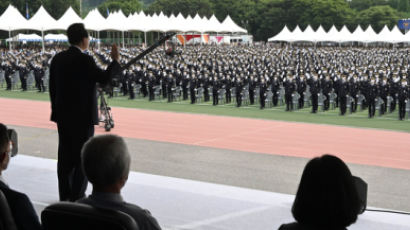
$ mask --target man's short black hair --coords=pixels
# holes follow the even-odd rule
[[[78,45],[83,39],[88,37],[88,33],[83,23],[75,23],[71,25],[70,25],[67,30],[67,36],[70,44],[73,45]]]
[[[6,150],[9,143],[9,138],[7,128],[4,124],[0,123],[0,154],[4,153]]]
[[[317,229],[342,229],[350,225],[356,221],[360,210],[360,204],[358,192],[356,188],[352,174],[345,163],[340,159],[334,156],[328,155],[312,159],[305,167],[292,209],[292,214],[299,224],[316,228]]]

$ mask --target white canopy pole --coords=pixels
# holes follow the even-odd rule
[[[145,30],[144,32],[144,44],[146,48],[147,46],[147,36]]]
[[[100,42],[101,44],[100,37],[100,31],[97,31],[97,38],[98,50],[100,50]]]
[[[125,35],[124,31],[122,31],[122,39],[123,49],[125,49],[125,37],[124,39]]]
[[[9,50],[12,50],[12,42],[11,41],[7,42],[9,43]],[[11,38],[11,30],[9,30],[9,38]]]
[[[44,40],[44,32],[42,29],[41,33],[42,31],[42,52],[45,53],[45,49]]]

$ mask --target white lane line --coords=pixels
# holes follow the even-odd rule
[[[47,207],[49,204],[50,206],[50,204],[42,202],[37,201],[33,201],[31,202],[35,205]]]
[[[230,213],[216,217],[194,222],[189,223],[182,225],[176,226],[171,229],[175,230],[190,229],[194,229],[200,227],[200,226],[209,225],[226,220],[239,217],[248,215],[259,212],[265,211],[272,208],[273,207],[267,206],[261,206],[263,207],[259,207],[245,210],[241,211],[235,212]]]

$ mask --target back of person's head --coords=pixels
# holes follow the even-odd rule
[[[359,197],[352,174],[346,164],[340,159],[334,156],[328,155],[315,158],[309,161],[304,170],[292,209],[292,213],[297,222],[305,226],[309,226],[318,229],[342,229],[350,225],[356,221],[359,213],[360,205]]]
[[[0,123],[0,155],[4,154],[7,150],[8,146],[10,142],[8,134],[7,128],[4,124]]]
[[[88,33],[83,23],[74,23],[69,26],[67,30],[67,34],[68,40],[71,45],[78,45],[83,39],[88,37]]]
[[[85,143],[82,150],[82,162],[84,171],[88,179],[93,185],[95,187],[102,188],[106,188],[128,178],[131,159],[126,145],[122,137],[114,135],[100,135],[92,138]]]

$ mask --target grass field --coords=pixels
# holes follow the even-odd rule
[[[215,115],[275,120],[324,124],[369,128],[383,129],[410,132],[410,120],[402,121],[398,121],[397,116],[397,112],[368,120],[367,110],[344,116],[340,116],[338,109],[325,112],[320,112],[316,114],[310,114],[310,108],[291,112],[286,112],[283,106],[280,107],[268,108],[261,110],[257,105],[237,107],[233,104],[227,104],[214,106],[210,103],[200,103],[192,105],[187,101],[181,101],[169,103],[165,100],[158,100],[151,102],[144,98],[139,98],[134,100],[130,100],[125,97],[116,97],[112,99],[108,99],[108,105],[116,107],[137,108],[141,109],[158,110],[189,113],[208,114]],[[49,101],[49,97],[48,93],[39,93],[31,91],[24,92],[18,91],[6,91],[0,87],[0,97],[22,99]]]

